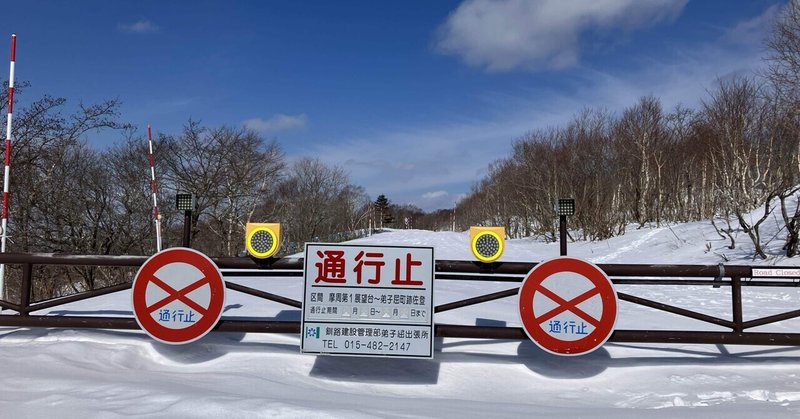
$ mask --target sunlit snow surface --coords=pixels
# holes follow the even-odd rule
[[[410,417],[484,418],[503,417],[554,417],[619,418],[657,417],[752,418],[800,417],[800,348],[778,347],[606,343],[601,349],[581,357],[559,357],[545,353],[531,342],[470,339],[436,339],[434,360],[418,360],[300,355],[298,335],[213,333],[187,346],[164,346],[138,331],[1,328],[0,333],[0,418],[170,417],[235,418],[272,417],[319,418]],[[600,263],[719,264],[725,255],[729,264],[752,264],[751,249],[746,234],[739,233],[736,250],[729,250],[708,222],[634,229],[609,241],[569,243],[569,255]],[[731,317],[730,289],[693,286],[624,286],[617,290],[725,318]],[[359,244],[434,246],[436,259],[471,259],[467,233],[396,230],[353,241]],[[438,314],[435,322],[467,325],[520,326],[514,297]],[[673,329],[724,330],[696,321],[621,302],[617,325],[619,329]],[[800,292],[795,288],[743,288],[745,320],[800,308]],[[299,310],[228,290],[223,318],[241,317],[300,320]],[[54,308],[37,314],[131,316],[130,291]],[[515,286],[508,283],[439,281],[434,288],[437,305]],[[539,261],[558,256],[558,244],[526,239],[508,241],[502,261]],[[301,299],[301,279],[228,279],[295,299]],[[791,320],[755,329],[759,331],[800,332],[800,320]],[[800,265],[800,258],[787,259],[775,255],[767,264]],[[776,238],[766,246],[770,254],[779,255],[782,241]],[[766,241],[778,231],[774,221],[762,234]]]

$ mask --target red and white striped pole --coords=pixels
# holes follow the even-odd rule
[[[12,33],[11,38],[10,69],[8,92],[8,107],[5,148],[4,169],[3,196],[2,219],[0,227],[2,234],[0,241],[0,252],[5,253],[6,249],[7,233],[7,227],[9,203],[10,168],[11,148],[12,119],[13,111],[14,75],[15,63],[16,35]],[[0,263],[0,298],[5,298],[6,294],[5,289],[5,265]]]
[[[157,203],[157,191],[154,167],[154,158],[152,136],[151,126],[149,124],[148,126],[149,157],[151,173],[151,186],[153,202],[154,212],[153,211],[155,221],[157,245],[157,251],[160,252],[162,248],[161,232],[160,227],[160,221]]]

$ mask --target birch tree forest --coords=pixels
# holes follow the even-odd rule
[[[512,155],[491,164],[488,173],[457,206],[459,229],[476,224],[504,226],[511,238],[534,236],[556,241],[558,225],[552,206],[558,198],[576,198],[577,211],[570,221],[573,239],[600,240],[625,233],[626,228],[705,220],[713,224],[732,249],[737,245],[735,232],[743,232],[754,245],[754,257],[765,258],[760,228],[769,218],[779,220],[786,238],[783,249],[789,257],[798,255],[799,217],[795,193],[800,189],[800,89],[800,1],[791,1],[766,41],[766,69],[762,74],[728,76],[715,82],[697,109],[679,106],[666,110],[658,97],[644,96],[616,115],[602,109],[586,108],[563,126],[531,132],[514,141]],[[749,216],[756,209],[757,217]]]

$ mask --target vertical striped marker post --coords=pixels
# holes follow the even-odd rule
[[[0,227],[2,231],[2,235],[0,239],[0,252],[4,254],[6,250],[7,232],[7,227],[9,203],[10,168],[11,148],[12,117],[13,113],[14,76],[15,64],[16,35],[12,33],[11,38],[10,67],[8,93],[8,108],[5,145],[3,195],[2,219]],[[5,285],[5,264],[0,264],[0,299],[6,298]]]
[[[154,210],[154,217],[156,232],[157,248],[157,252],[160,252],[162,248],[161,232],[160,227],[160,221],[157,203],[157,191],[154,167],[154,158],[152,136],[151,126],[148,125],[149,158],[151,173],[151,186]]]

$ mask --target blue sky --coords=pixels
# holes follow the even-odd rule
[[[276,139],[290,159],[310,155],[345,168],[354,183],[364,186],[373,199],[383,193],[396,203],[412,203],[426,210],[450,207],[485,174],[489,163],[508,155],[513,141],[529,131],[563,124],[584,107],[603,107],[618,113],[644,95],[660,96],[667,110],[678,104],[698,107],[717,78],[756,71],[763,66],[763,36],[784,2],[773,0],[579,0],[229,1],[60,1],[26,0],[5,3],[1,35],[17,33],[16,82],[29,81],[33,85],[19,97],[19,108],[45,93],[67,98],[72,105],[118,98],[122,101],[122,120],[135,124],[143,134],[148,123],[157,131],[176,135],[191,117],[207,126],[246,126],[259,131],[266,139]],[[90,133],[86,139],[98,148],[119,140],[117,133]]]

